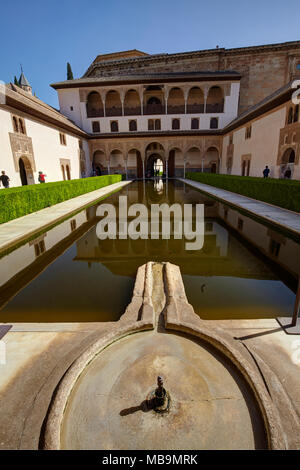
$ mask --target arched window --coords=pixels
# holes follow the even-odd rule
[[[92,92],[88,94],[87,103],[87,116],[88,118],[93,117],[102,117],[104,114],[103,109],[103,105],[101,97],[99,93],[97,92]]]
[[[177,87],[170,89],[169,93],[167,106],[167,110],[168,114],[183,114],[185,111],[185,106],[183,90]]]
[[[195,118],[194,117],[191,121],[191,129],[199,129],[199,119]]]
[[[289,163],[294,163],[295,161],[295,153],[293,149],[290,153],[289,158]]]
[[[187,105],[187,113],[203,113],[204,111],[204,95],[202,89],[199,87],[192,87],[189,92],[188,96]]]
[[[291,124],[293,121],[293,109],[294,108],[290,107],[288,113],[288,115],[287,124]]]
[[[24,134],[25,134],[25,129],[23,120],[20,118],[19,121],[19,128],[21,133]]]
[[[106,109],[106,116],[121,116],[122,114],[122,106],[120,96],[118,92],[114,90],[110,90],[106,95],[105,107]]]
[[[66,165],[66,167],[67,179],[70,180],[71,178],[70,172],[70,168],[69,165]]]
[[[99,133],[100,131],[100,123],[97,121],[93,121],[92,124],[92,129],[93,133]]]
[[[161,130],[161,120],[159,119],[155,119],[155,130]]]
[[[111,121],[110,125],[111,129],[111,132],[118,132],[119,128],[118,127],[118,121]]]
[[[134,120],[130,120],[129,123],[129,131],[137,131],[137,122]]]
[[[13,120],[13,126],[14,132],[18,132],[18,122],[16,117],[14,115]]]
[[[147,105],[161,105],[161,100],[160,102],[159,98],[155,97],[150,97],[147,102]]]
[[[294,123],[297,122],[298,122],[299,114],[299,105],[297,104],[294,109]]]
[[[136,115],[140,115],[141,113],[141,107],[140,98],[138,92],[135,90],[128,90],[125,95],[124,104],[124,115],[132,115],[130,116]]]
[[[210,129],[217,129],[218,127],[218,118],[211,118],[210,121]]]
[[[149,119],[148,122],[148,130],[154,130],[154,121],[153,119]]]
[[[219,113],[223,112],[224,106],[224,100],[223,93],[222,89],[218,86],[212,86],[209,90],[208,97],[207,95],[206,113]]]
[[[180,120],[178,119],[173,119],[172,122],[172,130],[176,130],[180,129]]]

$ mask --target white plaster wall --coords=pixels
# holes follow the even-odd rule
[[[277,159],[280,130],[285,125],[286,107],[281,107],[266,115],[252,122],[252,130],[250,139],[245,139],[245,128],[250,125],[250,121],[244,126],[232,132],[233,136],[234,151],[233,156],[233,162],[231,174],[241,175],[241,163],[243,155],[251,154],[250,176],[262,176],[262,172],[267,164],[270,169],[270,177],[278,177],[279,166],[277,164]],[[222,168],[222,172],[226,174],[226,158],[227,146],[229,142],[229,134],[223,138]]]
[[[22,115],[25,120],[26,133],[32,140],[33,150],[36,167],[34,174],[34,182],[38,184],[38,171],[42,171],[47,175],[46,182],[59,181],[63,180],[60,162],[60,159],[70,159],[71,179],[80,178],[79,143],[79,138],[57,128],[51,127],[41,122]],[[15,169],[9,136],[9,132],[13,132],[11,113],[9,110],[0,109],[0,171],[4,170],[10,178],[10,187],[21,186],[20,172]],[[81,139],[83,143],[83,148],[85,152],[86,164],[89,177],[91,170],[91,165],[89,155],[89,150],[87,141]],[[59,132],[63,132],[66,136],[66,141],[67,145],[60,145]]]
[[[66,116],[71,120],[78,126],[82,129],[82,123],[81,106],[79,95],[79,89],[63,89],[59,90],[58,97],[60,109],[60,112]],[[84,112],[83,116],[86,117],[86,111],[84,108]],[[73,110],[70,108],[73,107]]]
[[[19,174],[15,170],[12,152],[10,143],[9,132],[13,132],[12,122],[10,113],[0,108],[0,172],[4,170],[10,179],[10,186],[17,186],[21,184]],[[1,183],[0,189],[4,189]]]

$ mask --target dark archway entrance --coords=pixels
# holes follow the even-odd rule
[[[28,183],[26,171],[24,162],[22,158],[20,158],[19,161],[19,168],[21,181],[22,185],[28,185]]]
[[[165,163],[160,155],[158,154],[153,153],[148,157],[146,167],[146,176],[147,178],[155,176],[155,167],[162,168],[163,174],[165,174]]]

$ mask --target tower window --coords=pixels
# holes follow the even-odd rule
[[[66,145],[66,135],[63,133],[61,133],[59,134],[60,138],[60,144],[62,145]]]
[[[118,121],[111,121],[110,125],[111,129],[111,132],[118,132],[119,130],[118,125]]]
[[[137,131],[137,121],[135,120],[130,120],[129,123],[129,131]]]
[[[245,133],[245,139],[250,139],[251,137],[252,127],[251,125],[247,127],[246,126]]]
[[[211,118],[210,121],[210,129],[218,129],[218,118]]]
[[[199,129],[199,119],[195,118],[194,117],[191,121],[191,129]]]
[[[100,131],[100,125],[99,121],[93,121],[92,124],[92,129],[93,133],[99,133]]]
[[[178,119],[173,119],[172,122],[172,130],[179,130],[180,128],[180,120]]]

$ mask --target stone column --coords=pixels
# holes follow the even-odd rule
[[[168,161],[166,158],[166,179],[168,179]]]
[[[122,116],[124,116],[124,108],[125,94],[125,90],[120,90],[119,94],[121,102],[122,112]]]
[[[101,91],[100,94],[101,92],[101,97],[103,105],[103,113],[105,118],[106,116],[106,91]]]
[[[110,174],[110,154],[109,157],[107,161],[108,174]]]
[[[169,90],[166,86],[164,91],[165,101],[165,114],[168,114],[167,109],[168,111],[168,100]]]
[[[143,115],[143,88],[141,88],[139,92],[140,99],[141,111],[141,115]]]
[[[209,90],[207,86],[204,89],[204,115],[206,112],[206,108],[207,100],[208,92]]]
[[[145,164],[144,160],[142,160],[143,170],[143,180],[145,180]]]
[[[128,168],[127,167],[128,153],[125,159],[124,158],[125,164],[125,170],[126,176],[126,180],[128,180]]]
[[[184,172],[183,176],[185,179],[186,165],[186,156],[184,156]]]

